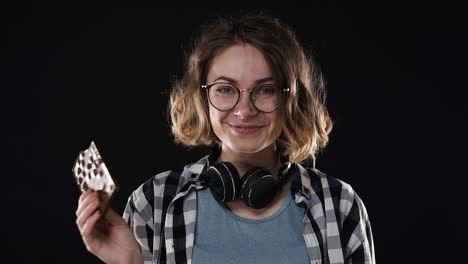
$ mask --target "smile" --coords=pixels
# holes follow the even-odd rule
[[[240,126],[228,124],[235,133],[240,134],[253,134],[259,131],[260,129],[264,127],[265,126]]]

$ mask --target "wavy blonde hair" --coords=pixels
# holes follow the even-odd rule
[[[311,158],[315,160],[317,152],[327,145],[332,127],[332,121],[325,106],[325,86],[321,72],[312,57],[306,55],[303,48],[297,40],[293,31],[273,16],[262,14],[249,14],[234,18],[220,18],[204,26],[201,33],[195,40],[187,61],[185,75],[174,83],[170,95],[170,103],[168,107],[172,132],[176,142],[188,146],[213,145],[221,143],[214,133],[210,122],[208,101],[204,92],[202,92],[201,85],[205,83],[211,63],[216,56],[231,46],[244,43],[252,45],[262,52],[271,68],[277,83],[291,88],[282,108],[282,132],[277,141],[280,145],[281,153],[291,162],[299,163]]]

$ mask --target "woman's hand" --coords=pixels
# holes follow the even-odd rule
[[[106,211],[105,215],[101,218],[102,213],[100,209],[104,203],[108,202],[103,193],[88,190],[81,195],[76,213],[77,218],[76,222],[87,250],[98,257],[103,261],[107,263],[143,263],[142,255],[139,246],[132,233],[129,227],[123,218],[110,208]]]

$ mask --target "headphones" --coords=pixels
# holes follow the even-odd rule
[[[272,202],[276,195],[287,181],[290,173],[288,173],[292,163],[287,163],[282,166],[277,177],[274,177],[272,173],[266,169],[261,167],[255,167],[250,169],[241,177],[233,164],[229,162],[220,162],[208,167],[206,172],[207,182],[214,197],[220,204],[225,205],[225,202],[231,201],[238,197],[248,206],[255,209],[262,209]]]

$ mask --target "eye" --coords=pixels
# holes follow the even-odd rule
[[[214,87],[216,92],[220,94],[234,94],[236,92],[234,87],[224,84],[219,84],[221,85],[217,85]]]
[[[273,86],[260,86],[255,89],[255,94],[268,95],[275,94],[276,92],[276,88]]]

